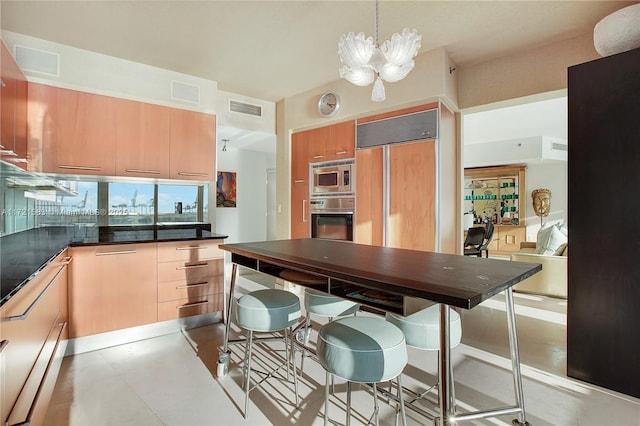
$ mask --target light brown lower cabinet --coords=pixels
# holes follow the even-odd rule
[[[2,367],[0,401],[0,411],[3,424],[12,425],[42,425],[46,413],[66,347],[67,327],[66,299],[68,274],[68,265],[71,259],[65,250],[48,264],[11,299],[0,308],[0,363]]]
[[[217,246],[224,240],[208,240],[204,241],[191,241],[158,243],[158,261],[157,265],[158,283],[158,321],[164,321],[223,310],[224,300],[224,266],[223,253]]]
[[[69,295],[70,317],[70,337],[75,338],[157,322],[156,246],[153,242],[145,244],[123,244],[76,247],[70,248],[74,259],[71,269]]]
[[[489,247],[490,253],[493,253],[492,248],[495,249],[496,254],[509,255],[514,252],[520,250],[520,243],[526,240],[526,227],[523,225],[496,225],[494,228],[494,235],[491,243]]]

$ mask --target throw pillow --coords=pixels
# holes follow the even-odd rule
[[[536,245],[536,249],[535,253],[539,254],[543,254],[543,252],[547,249],[547,245],[552,231],[555,226],[550,224],[546,224],[538,231]]]
[[[544,250],[541,254],[546,255],[556,255],[557,252],[562,253],[564,247],[567,243],[567,237],[555,226],[553,226],[548,240],[546,246]]]

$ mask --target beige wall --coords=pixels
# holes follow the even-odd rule
[[[459,106],[461,110],[467,108],[559,90],[567,88],[567,67],[595,59],[600,57],[595,50],[591,33],[551,44],[534,48],[490,61],[460,68],[458,79],[458,91]]]

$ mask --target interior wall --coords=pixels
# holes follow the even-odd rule
[[[215,185],[210,185],[210,192],[209,196],[211,209],[215,209],[215,232],[230,236],[224,242],[229,243],[267,240],[267,164],[268,160],[266,153],[229,148],[224,152],[219,145],[217,153],[217,171],[236,172],[237,185],[236,189],[237,207],[215,207]]]
[[[459,67],[458,86],[458,106],[462,109],[543,93],[554,91],[567,88],[567,67],[589,61],[600,57],[594,48],[592,32],[578,36],[548,45],[536,47],[482,63]]]

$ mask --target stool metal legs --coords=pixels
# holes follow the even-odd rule
[[[267,374],[268,375],[255,384],[253,388],[251,386],[250,381],[252,350],[254,340],[253,331],[248,329],[248,334],[246,342],[245,353],[245,367],[244,386],[245,394],[244,417],[247,418],[248,414],[248,410],[249,392],[254,388],[259,386],[263,382],[273,376],[273,374],[281,368],[283,364],[271,372]],[[285,346],[285,363],[287,367],[287,380],[289,380],[290,368],[291,363],[293,366],[293,373],[295,393],[296,402],[296,406],[299,406],[298,385],[297,374],[295,366],[293,339],[294,334],[290,328],[283,330]]]
[[[403,374],[399,374],[396,378],[398,391],[398,397],[399,411],[401,415],[403,426],[407,425],[405,406],[402,389],[401,376]],[[327,426],[329,417],[329,406],[330,384],[333,378],[333,375],[327,371],[326,373],[325,390],[325,404],[324,425]],[[351,398],[352,382],[347,380],[346,422],[346,426],[350,426],[351,414]],[[379,425],[379,412],[377,384],[372,382],[374,403],[374,412],[371,417],[375,417],[375,424]]]

